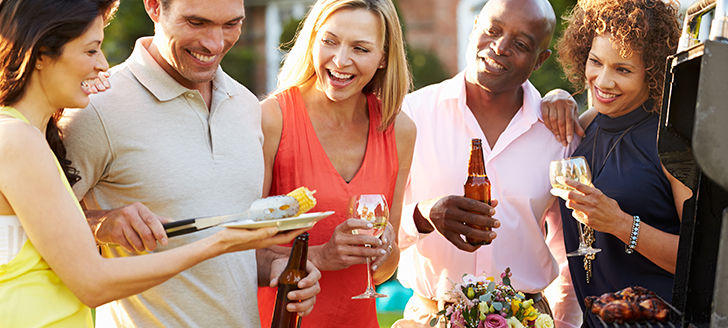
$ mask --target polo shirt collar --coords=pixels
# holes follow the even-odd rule
[[[169,101],[191,90],[182,85],[173,78],[161,67],[147,50],[147,46],[151,44],[152,37],[142,37],[136,41],[133,52],[126,61],[130,70],[140,83],[161,102]],[[213,90],[218,89],[226,93],[230,96],[240,93],[239,88],[234,88],[233,81],[218,65],[213,82]]]

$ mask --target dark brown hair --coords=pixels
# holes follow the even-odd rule
[[[558,60],[571,84],[579,90],[585,89],[585,67],[594,37],[603,34],[611,34],[611,40],[620,50],[620,56],[629,57],[634,52],[641,54],[646,70],[645,79],[649,89],[649,96],[654,102],[653,111],[660,111],[666,61],[667,57],[675,52],[680,31],[677,15],[677,5],[674,1],[654,0],[579,0],[577,4],[565,19],[568,23],[563,35],[557,42]]]
[[[105,22],[109,21],[118,6],[118,0],[0,0],[0,105],[11,105],[19,101],[24,94],[27,82],[34,70],[36,61],[41,54],[52,58],[59,58],[65,44],[83,34],[95,19],[101,15]],[[61,115],[62,108],[49,121],[46,131],[46,139],[61,165],[68,180],[72,184],[81,179],[77,171],[71,166],[71,162],[67,159],[60,132],[56,124]]]

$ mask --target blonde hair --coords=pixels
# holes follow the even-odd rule
[[[312,52],[318,31],[327,19],[335,12],[341,9],[366,9],[378,16],[384,29],[383,33],[385,60],[385,68],[377,70],[371,81],[364,87],[363,92],[375,94],[382,102],[382,117],[380,130],[384,130],[393,123],[400,110],[404,97],[410,89],[412,80],[406,59],[401,26],[394,6],[390,0],[318,0],[311,9],[297,31],[295,42],[290,51],[286,56],[278,76],[278,84],[276,93],[283,91],[295,86],[301,86],[316,78]]]

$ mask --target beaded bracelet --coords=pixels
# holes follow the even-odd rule
[[[640,221],[641,221],[640,217],[635,215],[633,218],[633,223],[631,231],[630,236],[629,244],[625,246],[625,251],[628,255],[633,253],[636,246],[639,234],[640,226]]]

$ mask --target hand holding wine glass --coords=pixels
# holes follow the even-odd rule
[[[367,221],[372,224],[372,228],[356,230],[355,233],[362,234],[367,234],[379,238],[385,230],[389,216],[389,210],[384,195],[378,194],[363,194],[353,198],[350,207],[350,217]],[[366,261],[367,277],[367,287],[363,294],[352,297],[352,299],[363,299],[387,297],[387,295],[376,293],[373,287],[370,265],[370,258],[367,257]],[[368,248],[372,245],[366,245]]]
[[[575,189],[565,183],[566,179],[579,181],[581,184],[591,185],[591,174],[585,158],[581,156],[576,156],[550,162],[549,176],[552,187],[551,193],[566,200],[569,192]],[[567,256],[580,256],[597,253],[602,250],[592,247],[586,243],[584,229],[581,222],[577,219],[577,226],[579,231],[580,237],[579,247],[575,251],[567,253]],[[576,212],[572,212],[573,217]]]

